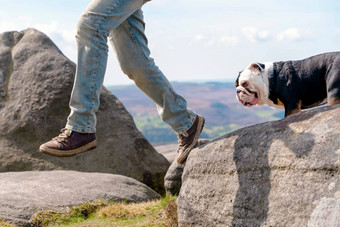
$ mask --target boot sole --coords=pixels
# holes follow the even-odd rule
[[[97,144],[97,140],[95,140],[83,146],[76,149],[70,150],[58,150],[49,148],[42,145],[40,146],[39,151],[46,154],[53,156],[60,157],[68,157],[76,155],[92,149],[96,148]]]
[[[193,148],[194,148],[198,141],[198,139],[203,129],[204,125],[205,122],[203,117],[200,115],[198,115],[199,122],[198,120],[198,122],[196,134],[195,134],[193,142],[191,143],[189,147],[185,150],[178,156],[177,161],[179,164],[183,164],[186,160],[189,154]]]

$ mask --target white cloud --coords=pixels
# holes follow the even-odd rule
[[[74,36],[75,32],[73,29],[68,28],[68,25],[62,24],[58,21],[54,20],[49,22],[44,22],[36,23],[37,20],[31,17],[24,16],[14,17],[8,16],[10,15],[5,12],[0,11],[0,33],[11,31],[21,31],[28,28],[34,28],[44,33],[55,42],[58,47],[63,51],[65,55],[69,57],[73,60],[76,58],[76,45]]]
[[[229,45],[230,46],[236,46],[239,42],[239,38],[236,36],[232,36],[224,35],[220,37],[219,40],[220,43]]]
[[[1,21],[0,24],[0,32],[3,33],[1,32],[12,31],[13,29],[14,26],[15,28],[15,24],[13,23],[11,23],[7,21]]]
[[[194,39],[196,42],[200,42],[203,43],[204,46],[208,47],[213,46],[216,42],[215,38],[214,37],[212,38],[202,34],[197,34],[194,38]]]
[[[214,45],[215,43],[215,39],[210,39],[209,41],[205,43],[205,46],[209,47]]]
[[[71,30],[65,30],[61,31],[62,38],[68,42],[71,43],[75,42],[75,31]]]
[[[207,40],[208,39],[205,35],[201,34],[197,34],[194,38],[194,40],[198,41]]]
[[[52,39],[52,40],[61,50],[64,54],[72,60],[74,61],[76,58],[76,47],[75,36],[75,32],[73,29],[69,29],[62,25],[56,21],[51,21],[48,23],[42,23],[33,25],[34,28],[42,32]]]
[[[57,21],[51,21],[50,23],[46,24],[35,24],[34,27],[35,28],[40,31],[41,31],[47,35],[47,36],[51,36],[56,33],[59,33],[60,32],[59,27],[59,25]]]
[[[229,35],[217,35],[219,34],[212,35],[208,37],[208,36],[201,34],[199,34],[194,37],[194,41],[203,43],[204,46],[210,47],[216,44],[220,44],[230,46],[235,46],[239,43],[239,39],[237,36]]]
[[[6,14],[2,14],[1,16],[0,14],[0,32],[15,31],[20,31],[25,29],[29,27],[32,27],[31,24],[33,20],[31,19],[33,18],[23,17],[18,18],[15,20],[10,20]]]
[[[256,27],[246,27],[242,29],[243,33],[249,41],[254,42],[256,42],[256,38],[254,37],[256,37],[257,29]]]
[[[259,31],[257,35],[259,40],[266,40],[270,38],[270,34],[269,31],[265,30],[261,31]]]
[[[268,40],[270,37],[270,32],[266,30],[260,30],[257,28],[253,26],[249,27],[244,27],[242,30],[242,31],[246,38],[247,39],[251,42],[254,43],[256,42]]]
[[[277,35],[277,39],[278,41],[291,40],[296,41],[294,40],[299,40],[301,38],[301,34],[299,29],[297,28],[290,28],[288,29],[287,29]]]

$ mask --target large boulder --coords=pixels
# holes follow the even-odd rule
[[[29,221],[33,214],[41,210],[49,210],[62,211],[71,206],[75,206],[89,202],[109,201],[116,201],[139,202],[160,199],[160,195],[145,185],[131,178],[118,175],[103,173],[87,173],[72,171],[29,171],[27,172],[16,172],[0,173],[0,196],[1,200],[0,207],[0,218],[14,224],[21,226],[29,226]]]
[[[146,184],[159,192],[164,192],[163,180],[170,163],[160,154],[156,151],[136,128],[132,118],[118,99],[104,88],[101,97],[101,105],[97,114],[98,122],[97,129],[98,147],[94,150],[69,158],[58,158],[39,153],[38,148],[43,143],[58,135],[60,129],[64,127],[70,110],[68,105],[75,72],[75,64],[65,57],[49,38],[42,33],[34,29],[28,29],[21,32],[8,32],[0,34],[0,172],[15,171],[44,170],[65,169],[92,172],[98,172],[119,174],[131,177]]]
[[[268,122],[240,129],[192,151],[188,158],[183,173],[182,186],[178,200],[179,210],[179,225],[184,226],[339,226],[340,182],[340,105],[328,107],[320,107],[302,112],[277,121]]]

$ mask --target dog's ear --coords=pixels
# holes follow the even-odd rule
[[[240,76],[242,72],[243,71],[239,72],[239,74],[235,82],[235,87],[238,87],[239,86],[239,82],[238,81]]]
[[[261,72],[265,69],[265,65],[261,63],[253,63],[249,65],[248,69],[252,71],[256,71]]]

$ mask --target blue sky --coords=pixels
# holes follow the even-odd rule
[[[278,61],[300,59],[320,53],[334,51],[340,51],[340,1],[332,0],[281,0],[277,1],[261,0],[170,0],[151,0],[143,8],[146,24],[146,30],[152,55],[159,67],[170,81],[234,81],[238,73],[251,62]],[[90,0],[0,0],[0,33],[14,30],[19,31],[29,27],[33,27],[47,34],[72,61],[76,61],[76,45],[74,37],[75,29],[78,17],[90,2]],[[113,53],[111,50],[104,85],[112,85],[132,83],[121,71]]]

